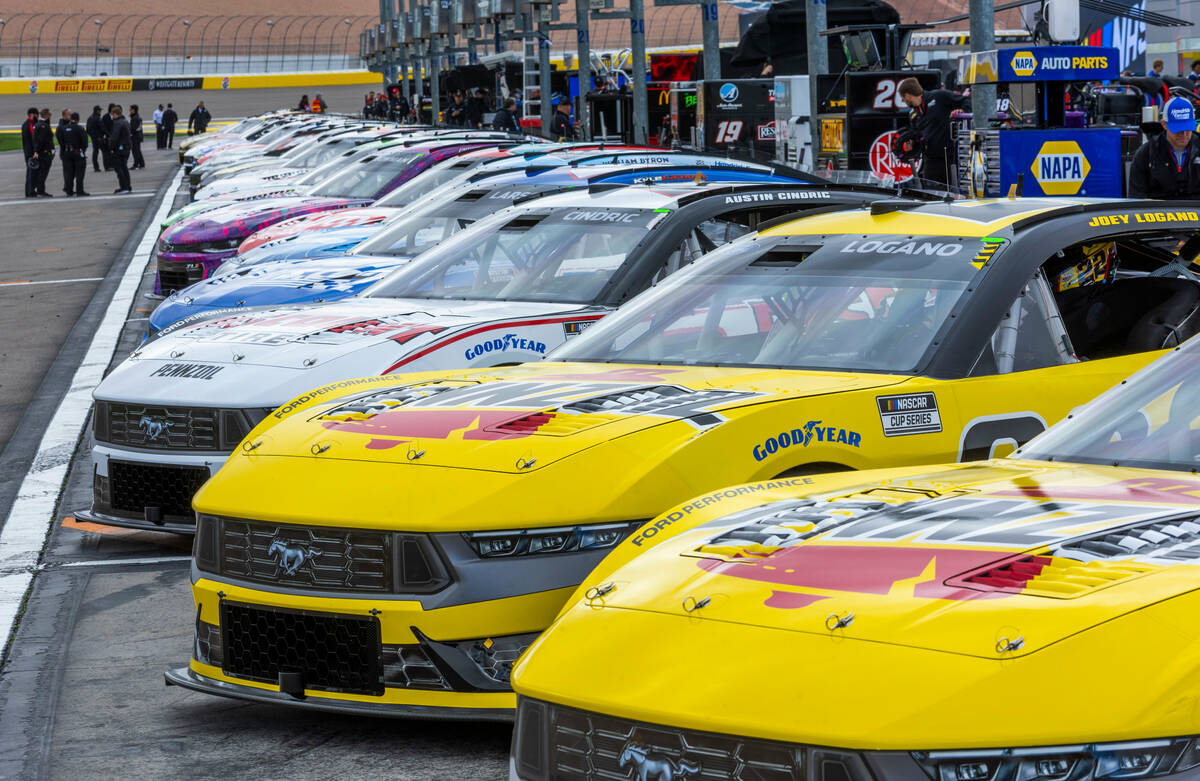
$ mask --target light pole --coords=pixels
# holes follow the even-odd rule
[[[100,29],[104,23],[99,19],[93,19],[93,24],[96,25],[96,34],[94,48],[94,59],[92,76],[96,76],[98,73],[98,61],[99,47]]]
[[[187,70],[187,48],[188,38],[190,34],[190,29],[192,22],[185,18],[182,23],[185,27],[185,35],[183,44],[181,68],[181,73],[186,74]]]
[[[268,27],[268,35],[263,70],[265,72],[269,71],[269,61],[271,50],[271,40],[275,24],[275,20],[267,20],[266,23]]]

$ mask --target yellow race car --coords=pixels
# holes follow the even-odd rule
[[[720,489],[669,510],[655,522],[660,534],[639,546],[625,541],[585,581],[566,610],[518,663],[512,681],[521,698],[510,765],[512,781],[616,779],[804,779],[815,781],[988,781],[1200,778],[1200,427],[1200,340],[1193,340],[1010,456],[978,463],[821,476]]]
[[[354,379],[315,389],[267,416],[193,500],[198,515],[193,574],[196,641],[190,665],[167,673],[168,682],[215,694],[337,710],[395,715],[512,718],[511,663],[550,622],[585,575],[623,538],[635,549],[655,540],[670,521],[644,522],[689,496],[749,480],[793,481],[811,473],[982,458],[1007,452],[1150,360],[1157,350],[1200,328],[1194,309],[1200,287],[1183,265],[1200,222],[1196,212],[1166,213],[1158,203],[1015,200],[922,204],[894,200],[853,212],[829,212],[771,227],[715,251],[569,341],[552,361],[517,366]],[[481,289],[507,284],[512,272],[462,266],[452,283],[431,277],[428,290],[462,290],[469,273]],[[548,275],[592,273],[574,266]]]

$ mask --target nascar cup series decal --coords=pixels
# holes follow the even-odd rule
[[[943,430],[935,394],[931,392],[876,397],[884,435],[888,437],[939,432]]]

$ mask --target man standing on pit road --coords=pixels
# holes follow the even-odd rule
[[[64,191],[69,196],[86,196],[90,195],[84,189],[84,179],[87,168],[87,156],[88,136],[83,127],[79,126],[79,114],[72,112],[66,125],[60,127],[58,138],[62,159],[64,178]]]
[[[49,161],[43,161],[43,155],[46,149],[52,149],[53,142],[50,136],[50,130],[47,124],[42,122],[37,107],[30,107],[27,112],[27,118],[21,129],[21,134],[24,156],[26,164],[25,197],[34,198],[40,195],[51,196],[38,190],[39,170],[43,164],[49,165]]]
[[[950,170],[955,163],[956,157],[951,135],[950,118],[953,111],[962,107],[966,96],[947,90],[941,89],[925,91],[916,78],[909,77],[901,81],[897,88],[902,100],[912,109],[910,125],[919,132],[924,142],[924,163],[921,173],[921,178],[950,185]]]
[[[101,125],[105,142],[102,148],[102,157],[104,161],[104,168],[107,172],[113,170],[112,153],[112,149],[109,142],[112,132],[114,119],[113,112],[115,104],[110,103],[106,111],[101,118]]]
[[[109,138],[109,146],[113,168],[117,175],[119,185],[114,194],[128,193],[132,192],[127,165],[131,149],[131,134],[129,122],[122,114],[122,107],[114,104],[112,111],[113,121],[113,128]]]
[[[131,137],[131,150],[133,162],[131,169],[138,169],[145,168],[145,162],[141,150],[141,146],[143,139],[143,120],[139,113],[139,107],[135,104],[131,104],[130,109],[130,113],[128,119],[130,127]]]
[[[211,115],[205,106],[203,101],[200,101],[189,117],[188,126],[188,135],[192,135],[194,130],[195,134],[203,134],[207,129],[208,124],[211,120]]]
[[[1196,122],[1194,110],[1190,102],[1183,97],[1174,97],[1163,108],[1163,133],[1149,140],[1136,151],[1131,162],[1128,195],[1134,198],[1179,199],[1194,199],[1200,197],[1200,144],[1195,135]]]
[[[163,121],[164,108],[162,104],[158,104],[157,109],[153,112],[152,117],[155,128],[156,148],[161,149],[165,148],[165,135],[163,131]]]
[[[103,130],[102,123],[101,107],[97,105],[93,108],[93,112],[88,118],[86,124],[86,131],[93,145],[92,162],[95,172],[101,171],[100,158],[106,143],[106,137]],[[107,154],[104,153],[105,160],[107,168]]]
[[[169,149],[173,147],[173,139],[175,132],[175,127],[178,121],[178,114],[173,108],[173,104],[168,103],[163,115],[162,120],[163,130],[165,138],[165,148]]]
[[[551,119],[550,132],[550,138],[554,140],[575,141],[575,128],[571,121],[570,112],[571,108],[567,98],[560,96],[554,99],[555,111]]]
[[[36,190],[38,194],[53,197],[46,191],[46,184],[55,156],[55,145],[51,113],[49,108],[41,108],[40,113],[40,122],[46,128],[47,148],[39,152],[39,163]]]

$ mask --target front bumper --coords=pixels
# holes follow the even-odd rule
[[[452,604],[446,593],[419,595],[380,594],[377,599],[293,593],[212,580],[193,568],[196,638],[189,667],[167,673],[167,682],[216,695],[336,711],[389,716],[512,720],[516,699],[507,682],[507,667],[484,669],[490,658],[473,657],[468,649],[508,647],[507,666],[547,626],[574,589],[569,587],[477,602]]]
[[[167,295],[185,288],[190,285],[208,278],[228,259],[237,255],[237,248],[225,251],[200,253],[159,253],[157,257],[157,267],[154,293],[162,295]]]
[[[202,675],[187,666],[164,672],[165,683],[212,695],[261,703],[287,706],[349,715],[381,717],[512,722],[514,715],[513,707],[457,707],[451,710],[444,707],[413,704],[377,703],[312,696],[301,699],[278,691],[256,688],[241,684],[234,684]]]
[[[110,446],[99,442],[93,448],[93,501],[91,509],[76,512],[75,517],[79,520],[121,527],[190,535],[196,531],[195,515],[191,508],[191,495],[224,464],[228,454],[219,452],[205,453],[188,453],[154,452]]]

